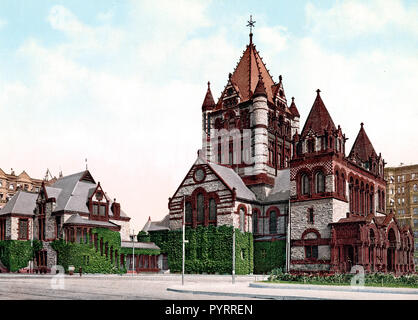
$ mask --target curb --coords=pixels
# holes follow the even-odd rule
[[[352,292],[370,293],[393,294],[405,294],[418,295],[418,290],[405,288],[407,289],[405,291],[399,290],[391,290],[391,288],[385,288],[388,290],[376,289],[368,287],[366,288],[354,287],[328,286],[304,285],[288,285],[270,284],[254,283],[250,283],[249,287],[257,288],[272,289],[289,289],[312,290],[329,291]]]
[[[201,295],[225,296],[236,297],[257,298],[257,299],[280,300],[330,300],[332,299],[320,298],[311,297],[291,296],[282,296],[268,295],[252,293],[241,293],[221,292],[205,291],[185,289],[180,289],[168,288],[165,290],[180,293],[185,293]],[[337,300],[336,298],[331,300]]]

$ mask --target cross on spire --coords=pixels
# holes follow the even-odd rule
[[[255,28],[255,23],[257,22],[252,20],[252,15],[250,15],[250,20],[246,22],[248,22],[247,27],[250,27],[250,43],[252,43],[252,37],[253,35],[252,30],[254,26]]]

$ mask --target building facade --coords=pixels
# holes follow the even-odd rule
[[[18,242],[39,241],[41,249],[36,251],[34,261],[28,261],[28,265],[22,265],[20,269],[38,272],[48,272],[60,263],[58,257],[59,251],[56,246],[58,240],[67,243],[87,245],[79,250],[85,250],[83,257],[83,266],[96,272],[103,272],[104,269],[90,267],[88,262],[91,258],[98,265],[103,265],[107,273],[115,267],[125,268],[129,271],[158,271],[158,254],[140,254],[136,252],[150,252],[160,250],[152,243],[140,243],[131,241],[130,232],[130,219],[116,200],[109,197],[99,182],[96,183],[91,173],[87,170],[60,178],[49,186],[44,183],[40,186],[38,192],[21,189],[12,197],[0,211],[0,241],[13,245],[20,246]],[[65,259],[75,265],[81,265],[78,253],[74,251]],[[2,252],[2,265],[10,265],[9,256]],[[114,232],[106,239],[106,230]],[[67,254],[72,248],[68,247]]]
[[[413,229],[415,241],[415,261],[417,264],[418,258],[417,254],[418,250],[418,164],[413,165],[401,165],[397,167],[385,167],[385,179],[387,182],[387,197],[386,210],[387,214],[393,213],[402,226],[410,225]]]
[[[56,181],[56,178],[52,178],[51,180],[45,180],[32,178],[24,171],[17,176],[12,168],[10,174],[5,173],[0,167],[0,209],[11,199],[18,190],[23,190],[33,192],[39,192],[41,186],[43,182],[48,185]]]
[[[254,243],[287,240],[290,244],[288,248],[289,268],[290,272],[320,272],[325,273],[350,272],[353,265],[362,265],[366,272],[381,272],[408,273],[414,270],[413,255],[414,251],[412,230],[398,224],[395,216],[385,214],[386,184],[384,177],[384,159],[376,153],[362,125],[350,153],[346,156],[346,138],[340,126],[336,127],[318,91],[310,113],[302,130],[299,129],[299,113],[293,97],[289,103],[286,96],[282,76],[275,83],[254,44],[252,32],[249,42],[234,71],[229,74],[226,85],[216,103],[213,97],[209,83],[202,107],[202,146],[197,159],[169,201],[168,226],[170,230],[180,230],[183,220],[188,227],[229,225],[244,232],[253,232]]]

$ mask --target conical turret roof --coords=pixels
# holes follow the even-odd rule
[[[204,111],[212,109],[215,107],[215,102],[213,98],[213,96],[211,92],[210,86],[210,82],[208,82],[208,87],[202,106],[202,110]]]
[[[248,45],[230,78],[232,84],[237,87],[240,100],[242,102],[250,100],[255,92],[260,76],[263,80],[267,98],[270,102],[274,103],[273,98],[273,88],[275,84],[256,48],[251,40],[249,45]],[[221,107],[222,99],[226,93],[226,88],[220,98],[217,104],[217,108]]]
[[[377,155],[371,142],[366,133],[364,129],[364,125],[365,124],[361,123],[361,127],[349,155],[349,157],[356,157],[365,162],[368,161],[370,157],[377,157]]]
[[[318,88],[317,92],[317,96],[306,121],[301,135],[304,136],[311,130],[316,133],[321,135],[324,130],[336,130],[335,125],[320,95],[320,91]]]
[[[296,106],[295,101],[294,103],[295,98],[293,96],[292,98],[292,102],[289,109],[293,116],[296,117],[300,117],[300,115]]]

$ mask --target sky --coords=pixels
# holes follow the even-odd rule
[[[362,123],[377,152],[382,154],[388,166],[418,162],[418,89],[418,3],[414,1],[389,0],[305,1],[236,1],[161,0],[157,1],[104,0],[1,0],[0,5],[0,108],[1,122],[0,167],[7,173],[12,167],[18,175],[24,169],[31,177],[42,178],[48,168],[56,177],[61,170],[65,176],[84,170],[87,162],[88,168],[110,197],[116,198],[125,212],[132,217],[131,228],[140,231],[150,215],[153,220],[161,220],[168,212],[168,198],[172,196],[195,160],[201,143],[201,107],[207,87],[207,81],[211,81],[212,92],[216,101],[249,41],[247,23],[251,14],[255,21],[254,42],[275,81],[282,75],[286,97],[294,97],[301,116],[302,128],[319,88],[324,102],[336,125],[340,125],[347,138],[348,153]]]

